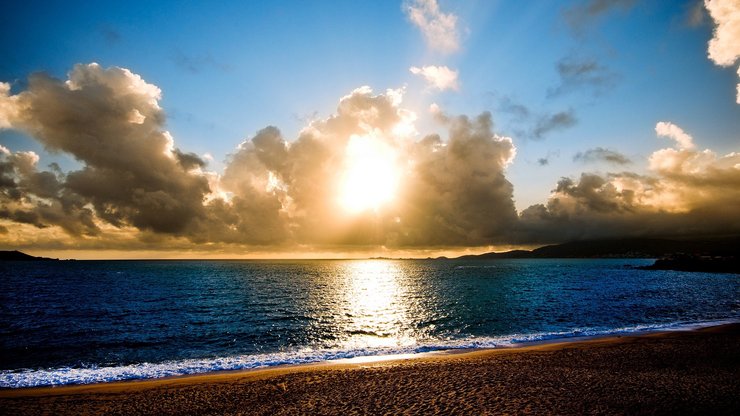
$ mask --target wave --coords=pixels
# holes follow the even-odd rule
[[[0,388],[16,388],[82,384],[143,379],[149,379],[205,373],[219,371],[254,369],[283,365],[294,365],[364,357],[418,354],[436,351],[489,348],[502,348],[527,344],[586,337],[621,335],[660,331],[689,330],[712,326],[738,322],[736,319],[716,321],[678,322],[663,324],[652,324],[629,326],[617,328],[575,328],[565,331],[541,332],[490,337],[475,337],[453,340],[432,341],[405,347],[336,349],[319,349],[305,348],[295,351],[213,358],[179,360],[156,363],[141,363],[117,366],[68,367],[48,369],[30,369],[4,370],[0,372]]]

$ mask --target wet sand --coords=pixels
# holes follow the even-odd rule
[[[740,414],[740,323],[698,330],[606,338],[494,350],[487,350],[362,363],[342,362],[201,375],[157,380],[109,383],[85,386],[0,390],[0,413],[17,415],[30,414],[158,414],[238,414],[253,415],[338,414],[497,414],[507,413],[560,414]]]

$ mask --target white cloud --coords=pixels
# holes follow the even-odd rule
[[[11,124],[10,120],[14,117],[17,112],[17,107],[14,102],[15,98],[10,95],[10,83],[0,82],[0,129],[6,128],[10,128]]]
[[[723,66],[732,66],[740,57],[740,2],[736,0],[705,0],[705,6],[715,23],[714,34],[708,45],[708,58],[718,65]],[[740,83],[737,84],[737,103],[740,104]],[[740,76],[740,68],[738,68],[738,76]]]
[[[658,122],[655,127],[656,135],[669,138],[676,141],[680,149],[693,149],[694,147],[693,140],[691,136],[683,131],[681,128],[670,122]]]
[[[452,13],[444,13],[440,10],[437,0],[412,0],[404,3],[404,9],[409,20],[421,30],[429,47],[436,50],[446,53],[451,53],[459,50],[459,37],[457,25],[458,17]]]
[[[422,76],[430,85],[432,87],[442,91],[448,89],[455,90],[459,90],[458,77],[458,71],[450,69],[446,66],[425,66],[421,68],[417,67],[412,67],[409,69],[411,73]]]

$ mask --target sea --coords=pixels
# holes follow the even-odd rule
[[[653,262],[645,259],[575,259],[439,260],[167,261],[100,261],[0,262],[0,388],[78,384],[150,378],[367,357],[474,348],[496,348],[555,339],[685,329],[740,321],[740,275],[635,269]]]

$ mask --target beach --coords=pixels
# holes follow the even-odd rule
[[[554,414],[739,414],[740,400],[740,323],[688,331],[675,331],[549,343],[519,347],[422,355],[414,358],[341,361],[150,380],[39,388],[0,390],[0,412],[7,414],[250,414],[260,415],[323,414],[488,414],[515,413]]]

